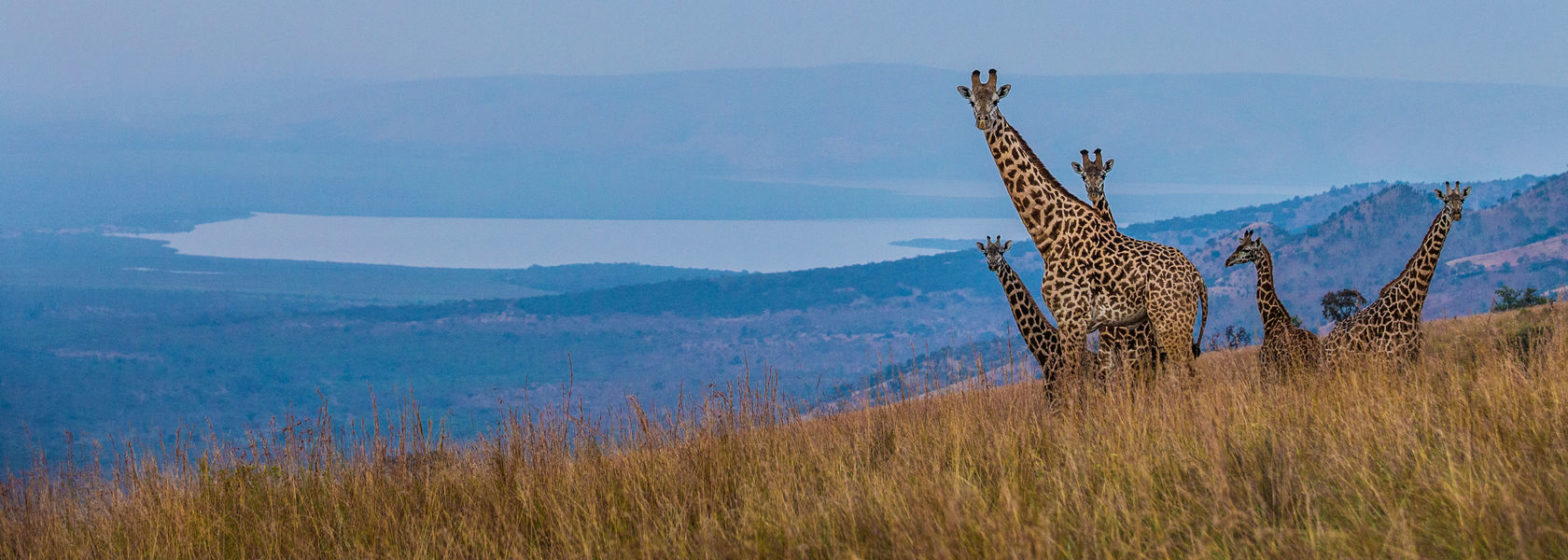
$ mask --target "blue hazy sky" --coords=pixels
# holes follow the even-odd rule
[[[706,0],[666,3],[640,1],[488,2],[439,3],[399,0],[324,2],[231,1],[81,2],[13,0],[0,3],[0,90],[27,95],[95,95],[278,82],[354,82],[503,74],[619,74],[691,69],[808,66],[857,62],[905,63],[953,69],[996,67],[1015,73],[1060,74],[1258,72],[1568,86],[1568,1],[1476,2],[1278,1],[1206,2],[1200,8],[1162,0],[1115,2],[1015,2],[984,5],[951,2],[804,0],[776,3]]]

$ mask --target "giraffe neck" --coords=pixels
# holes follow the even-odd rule
[[[1054,337],[1054,332],[1045,320],[1042,312],[1036,303],[1029,290],[1009,264],[1004,262],[995,272],[1009,300],[1011,309],[1021,334],[1027,339],[1030,335],[1040,332]]]
[[[1272,256],[1266,247],[1262,247],[1262,255],[1254,262],[1257,273],[1257,287],[1256,292],[1257,302],[1266,335],[1280,332],[1294,325],[1290,315],[1278,297],[1273,280],[1273,269]]]
[[[1093,207],[1097,214],[1103,219],[1114,226],[1116,223],[1107,200],[1102,193],[1098,196],[1091,196]]]
[[[1379,298],[1395,298],[1414,302],[1414,309],[1418,315],[1428,291],[1444,243],[1453,221],[1445,208],[1434,220],[1424,238],[1420,247],[1410,259],[1399,276],[1380,291]]]
[[[1056,213],[1079,206],[1084,213],[1092,214],[1093,210],[1068,192],[1037,157],[1020,135],[1005,119],[998,115],[993,126],[985,132],[988,145],[1017,212],[1043,258],[1050,258],[1053,241],[1060,233],[1060,221]]]

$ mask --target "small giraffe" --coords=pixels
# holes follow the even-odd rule
[[[1002,241],[1000,235],[994,240],[988,235],[985,243],[975,242],[986,258],[988,266],[996,275],[1008,300],[1020,334],[1025,340],[1029,350],[1041,367],[1044,378],[1048,384],[1053,383],[1063,364],[1060,341],[1056,329],[1048,322],[1026,286],[1006,261],[1005,253],[1010,247],[1011,241]]]
[[[1170,362],[1190,372],[1197,349],[1192,328],[1202,306],[1206,323],[1207,293],[1200,274],[1186,257],[1173,248],[1124,236],[1087,204],[1070,194],[1053,176],[1018,133],[1001,115],[996,103],[1010,91],[1010,85],[999,85],[994,68],[983,84],[978,69],[971,74],[971,87],[958,86],[958,91],[972,105],[976,127],[983,131],[997,167],[1017,212],[1043,258],[1045,271],[1041,291],[1042,299],[1058,321],[1067,369],[1077,375],[1088,362],[1087,335],[1103,326],[1123,326],[1146,320],[1151,322],[1161,349]],[[1199,324],[1197,337],[1200,342],[1203,325]]]
[[[1463,202],[1471,187],[1463,187],[1456,180],[1433,192],[1443,203],[1443,207],[1434,219],[1421,244],[1398,277],[1383,287],[1376,301],[1335,325],[1324,343],[1325,356],[1331,365],[1341,365],[1359,355],[1370,355],[1391,359],[1396,362],[1408,363],[1419,357],[1423,344],[1421,325],[1423,306],[1444,242],[1453,223],[1461,220]]]
[[[1249,262],[1254,262],[1257,274],[1256,297],[1264,329],[1264,339],[1260,349],[1260,360],[1265,371],[1280,376],[1296,371],[1316,369],[1322,360],[1322,345],[1316,335],[1296,325],[1277,295],[1273,280],[1273,263],[1271,254],[1260,238],[1253,238],[1253,230],[1246,230],[1237,248],[1224,263],[1228,267]]]
[[[1095,210],[1106,220],[1112,224],[1116,224],[1104,192],[1104,182],[1107,175],[1114,165],[1114,159],[1103,160],[1101,149],[1097,148],[1093,151],[1094,159],[1089,159],[1089,150],[1079,150],[1083,163],[1071,162],[1071,167],[1083,179],[1086,191]]]
[[[1100,329],[1100,343],[1106,371],[1129,367],[1152,369],[1158,366],[1158,346],[1152,326],[1147,320],[1128,326],[1109,326]],[[1103,159],[1102,151],[1097,148],[1093,152],[1095,158],[1089,159],[1089,150],[1079,150],[1083,162],[1070,162],[1071,168],[1082,178],[1091,203],[1100,216],[1115,228],[1116,224],[1104,192],[1104,180],[1114,164],[1114,159]]]

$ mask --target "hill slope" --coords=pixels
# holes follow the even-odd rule
[[[1205,241],[1219,235],[1229,235],[1256,223],[1268,223],[1289,233],[1299,233],[1328,219],[1346,207],[1394,185],[1387,181],[1340,186],[1321,193],[1297,197],[1277,203],[1248,206],[1222,211],[1135,224],[1123,227],[1122,231],[1130,236],[1166,244],[1186,250],[1198,249]],[[1544,178],[1531,175],[1525,175],[1511,179],[1490,181],[1465,181],[1476,189],[1466,204],[1469,209],[1487,208],[1500,204],[1522,191],[1539,183]],[[1416,183],[1414,188],[1437,187],[1438,183]]]
[[[1327,292],[1347,287],[1357,289],[1370,299],[1399,273],[1420,242],[1441,205],[1428,188],[1397,184],[1346,208],[1300,234],[1271,235],[1264,238],[1274,255],[1277,287],[1286,306],[1309,326],[1323,325],[1318,299]],[[1428,319],[1474,313],[1487,310],[1493,291],[1500,286],[1551,288],[1568,283],[1568,254],[1540,255],[1526,267],[1490,270],[1451,264],[1470,256],[1508,250],[1558,235],[1568,228],[1568,174],[1548,178],[1490,208],[1468,209],[1451,231],[1424,310]],[[1253,291],[1255,277],[1250,266],[1226,270],[1222,263],[1234,248],[1236,234],[1218,237],[1189,254],[1209,281],[1213,296],[1211,307],[1220,325],[1236,323],[1258,328]]]
[[[1429,323],[1428,354],[1403,375],[1375,369],[1260,383],[1251,351],[1212,353],[1198,360],[1199,376],[1145,386],[1070,386],[1062,403],[1047,403],[1035,383],[965,391],[823,418],[799,420],[769,383],[737,384],[707,391],[677,411],[647,413],[633,401],[613,417],[582,416],[568,402],[510,416],[483,442],[454,446],[428,427],[413,403],[348,427],[321,416],[290,418],[282,431],[257,431],[252,449],[180,441],[174,450],[122,462],[112,478],[95,469],[4,481],[0,497],[0,546],[22,557],[139,556],[206,558],[239,552],[278,557],[393,556],[484,557],[997,557],[1374,557],[1559,557],[1568,548],[1568,381],[1568,314],[1559,309]]]

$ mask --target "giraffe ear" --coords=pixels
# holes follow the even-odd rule
[[[957,90],[960,95],[965,99],[971,99],[971,92],[969,88],[965,86],[957,86]]]
[[[1075,172],[1081,174],[1083,173],[1080,163],[1076,162],[1070,162],[1071,169]]]
[[[1461,196],[1468,196],[1471,190],[1471,186],[1466,186],[1462,191]]]
[[[1104,170],[1108,173],[1112,169],[1115,159],[1106,159],[1104,166]]]
[[[1442,200],[1446,197],[1444,197],[1444,192],[1440,189],[1434,189],[1434,192],[1437,197],[1441,200]]]
[[[997,96],[998,100],[1005,97],[1009,93],[1011,85],[1009,84],[1005,84],[997,89]]]
[[[1002,251],[1005,253],[1010,247],[1012,240],[1007,240],[1009,241],[1005,241],[1002,245]]]
[[[982,243],[977,241],[975,244],[980,251],[985,252],[985,247]]]

